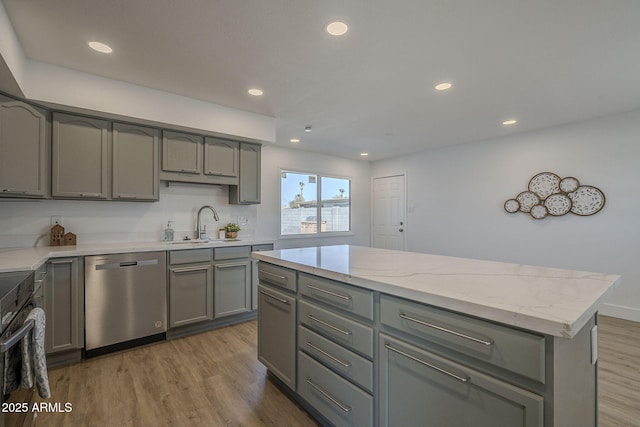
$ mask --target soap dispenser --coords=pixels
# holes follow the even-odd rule
[[[172,221],[168,221],[167,226],[163,232],[162,241],[173,241],[174,237],[174,231],[172,227]]]

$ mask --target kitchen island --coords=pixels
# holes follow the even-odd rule
[[[620,276],[351,246],[329,246],[260,252],[252,255],[259,260],[259,358],[282,384],[321,421],[341,425],[392,425],[556,426],[597,426],[597,310],[620,282]]]

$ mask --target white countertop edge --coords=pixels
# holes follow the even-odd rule
[[[604,292],[577,318],[560,320],[530,315],[514,311],[506,310],[477,302],[446,297],[424,291],[409,289],[396,285],[319,268],[280,259],[271,255],[256,252],[252,254],[253,258],[303,272],[365,288],[371,290],[454,311],[467,315],[516,327],[543,334],[572,339],[579,332],[593,315],[597,313],[598,309],[609,297],[621,281],[620,277]]]
[[[204,243],[183,243],[149,242],[99,243],[73,246],[47,247],[17,248],[0,249],[0,273],[6,272],[32,270],[36,270],[50,259],[56,258],[82,256],[159,251],[168,251],[194,249],[260,245],[261,244],[273,244],[274,240],[258,239],[243,239],[235,241],[215,241]]]

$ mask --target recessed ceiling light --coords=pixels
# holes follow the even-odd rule
[[[509,119],[502,122],[502,124],[508,126],[513,125],[517,123],[517,120],[513,119]]]
[[[101,53],[112,53],[113,49],[109,46],[103,43],[95,41],[90,41],[89,43],[88,41],[88,46],[94,50]]]
[[[248,92],[249,94],[255,96],[259,96],[263,95],[263,91],[261,89],[253,88],[252,88],[248,90]]]
[[[363,152],[359,154],[361,155],[359,156],[364,156],[362,157],[367,156],[368,156],[368,153],[367,152]]]
[[[340,36],[345,34],[348,32],[348,28],[347,24],[341,21],[331,21],[326,27],[326,31],[331,35],[336,36]]]
[[[300,141],[300,139],[298,138],[291,138],[290,141],[292,143],[299,143]]]
[[[439,91],[444,91],[449,90],[452,86],[453,85],[449,82],[443,82],[438,84],[434,87],[434,88]]]
[[[306,133],[307,131],[307,133],[312,131],[312,127],[309,125],[307,125],[304,130]]]

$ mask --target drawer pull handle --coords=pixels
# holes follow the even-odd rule
[[[287,277],[283,276],[268,272],[268,271],[261,270],[260,273],[265,274],[269,276],[275,277],[279,279],[288,281]]]
[[[216,268],[220,270],[235,268],[240,267],[244,267],[247,265],[242,263],[238,263],[236,264],[217,265],[216,264]]]
[[[385,347],[390,350],[408,358],[423,365],[433,369],[437,371],[447,375],[457,380],[465,383],[470,380],[470,376],[461,376],[448,371],[433,364],[425,361],[412,355],[405,352],[394,347],[387,343],[385,343]]]
[[[35,278],[34,283],[38,284],[43,283],[48,273],[46,271],[39,274],[41,275],[36,279]]]
[[[290,302],[284,299],[282,299],[272,295],[271,294],[261,290],[259,292],[264,295],[271,298],[284,304],[291,305]]]
[[[307,287],[310,289],[330,295],[339,298],[343,299],[348,301],[352,299],[352,297],[347,295],[347,296],[343,295],[323,289],[315,286],[308,282]]]
[[[340,408],[343,412],[350,412],[352,409],[352,407],[344,404],[334,397],[329,393],[321,387],[315,384],[310,377],[306,377],[306,381],[309,385],[320,393],[330,401]]]
[[[344,362],[321,348],[314,345],[311,341],[307,341],[306,344],[313,349],[329,358],[344,367],[349,367],[353,364],[350,362]]]
[[[307,317],[312,320],[340,333],[344,335],[350,335],[353,333],[350,331],[346,330],[346,331],[319,319],[308,313]]]
[[[471,336],[455,331],[433,324],[417,319],[408,316],[401,312],[398,316],[404,319],[413,322],[447,333],[478,343],[488,346],[493,345],[494,341],[491,339],[487,340]]]

